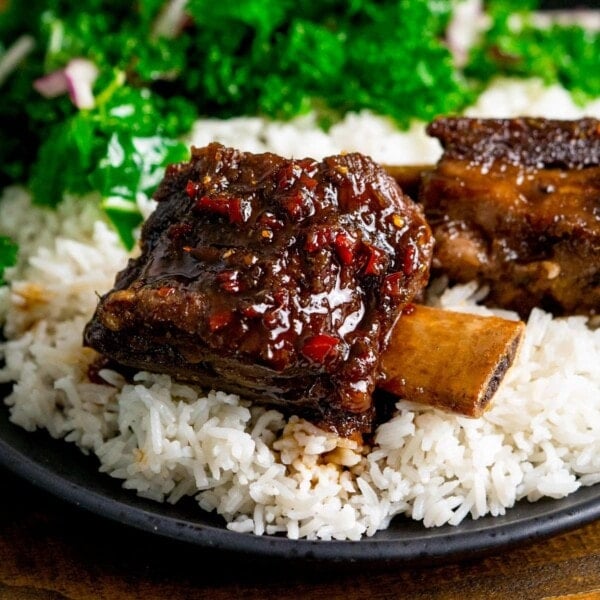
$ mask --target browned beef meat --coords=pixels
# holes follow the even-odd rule
[[[191,162],[171,166],[155,195],[159,206],[142,228],[141,253],[116,277],[115,288],[102,297],[84,335],[86,344],[124,365],[160,372],[276,405],[343,434],[370,429],[373,412],[371,396],[379,373],[380,354],[400,313],[427,282],[433,239],[419,207],[401,192],[395,181],[369,159],[357,153],[330,157],[320,162],[311,159],[287,160],[272,154],[255,155],[213,144],[192,151]]]
[[[517,119],[495,119],[441,118],[429,125],[428,132],[440,140],[444,148],[444,154],[434,170],[425,176],[420,195],[436,239],[435,267],[447,273],[452,280],[462,282],[477,279],[491,286],[489,300],[497,305],[517,310],[524,316],[536,305],[558,313],[600,313],[600,122],[593,119],[566,121],[521,118]]]

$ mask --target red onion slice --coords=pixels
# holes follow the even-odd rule
[[[43,77],[36,79],[33,83],[33,88],[46,98],[53,98],[68,92],[67,81],[64,69],[61,69],[53,72]]]
[[[72,101],[75,106],[80,109],[90,109],[94,107],[95,102],[92,90],[93,85],[98,76],[99,72],[95,64],[89,60],[83,59],[72,59],[65,68],[65,72],[69,94]]]
[[[71,100],[78,109],[92,109],[95,104],[92,89],[94,83],[100,73],[94,63],[86,59],[76,58],[70,61],[64,69],[58,70],[34,81],[33,85],[36,90],[46,98],[53,98],[68,92]]]

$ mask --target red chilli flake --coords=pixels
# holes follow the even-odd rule
[[[368,258],[365,267],[365,274],[370,275],[381,275],[386,265],[385,252],[374,246],[370,245],[365,245],[368,253]]]
[[[289,163],[282,167],[277,175],[277,190],[282,191],[291,189],[294,184],[299,181],[300,184],[310,190],[314,189],[318,184],[317,180],[312,177],[316,171],[317,163],[311,159],[307,159]]]
[[[414,246],[410,245],[407,249],[404,256],[403,265],[403,270],[404,274],[408,276],[412,274],[414,270],[416,265],[415,266],[416,249]]]
[[[340,341],[337,337],[324,334],[318,334],[318,335],[308,338],[301,350],[301,353],[310,360],[316,363],[323,364],[328,356],[335,352],[337,346]]]
[[[324,247],[330,243],[331,239],[331,231],[324,229],[317,229],[310,232],[309,236],[307,238],[304,246],[306,251],[312,253],[322,249]]]
[[[299,183],[302,185],[307,189],[312,191],[312,190],[316,188],[318,184],[318,181],[305,173],[301,173],[303,174],[300,176]]]
[[[402,283],[404,279],[404,272],[395,272],[386,276],[383,281],[382,286],[382,292],[387,295],[394,297],[402,296]]]
[[[289,196],[286,197],[282,203],[284,208],[291,218],[295,221],[297,221],[301,219],[306,208],[305,205],[305,200],[301,191],[299,191]]]
[[[202,196],[196,200],[195,206],[198,209],[224,216],[228,216],[229,203],[227,198],[219,197]]]
[[[354,259],[354,251],[356,244],[355,240],[345,233],[338,233],[335,238],[335,242],[334,243],[337,254],[341,261],[345,265],[351,265]]]
[[[208,322],[209,329],[213,332],[217,331],[225,327],[230,324],[233,318],[233,312],[226,310],[218,311],[210,315]]]
[[[229,218],[231,223],[245,223],[248,219],[251,213],[251,209],[249,203],[243,202],[240,198],[236,198],[231,201],[229,212]]]
[[[196,209],[204,211],[218,215],[227,217],[230,223],[240,224],[245,222],[248,218],[251,211],[250,206],[241,199],[236,197],[218,196],[202,196],[196,199],[195,204]]]
[[[280,191],[284,191],[290,189],[297,179],[301,173],[301,170],[299,166],[293,163],[290,163],[281,168],[277,176],[277,189]]]
[[[234,270],[224,270],[216,275],[216,279],[218,282],[221,289],[229,293],[239,293],[242,289],[242,285],[239,279],[239,272]]]
[[[194,199],[198,193],[200,188],[199,184],[190,180],[190,181],[187,182],[186,187],[186,194],[192,199]]]

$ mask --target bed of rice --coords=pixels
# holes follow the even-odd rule
[[[89,382],[85,374],[95,354],[81,346],[82,330],[100,294],[111,287],[115,274],[128,260],[113,231],[103,222],[92,203],[68,198],[56,213],[32,207],[27,192],[17,187],[3,192],[0,231],[17,237],[21,247],[20,264],[7,274],[12,286],[0,289],[0,304],[8,340],[1,349],[7,365],[0,371],[0,381],[15,381],[14,391],[6,400],[13,422],[29,430],[41,428],[98,456],[101,471],[122,480],[124,486],[147,498],[174,503],[185,496],[194,496],[201,509],[219,512],[233,531],[325,539],[359,539],[387,526],[394,515],[404,513],[429,527],[503,513],[519,499],[560,498],[600,480],[600,329],[589,329],[583,317],[556,319],[538,309],[532,313],[517,364],[510,371],[486,416],[475,421],[400,401],[395,416],[377,430],[373,447],[357,447],[356,443],[324,432],[297,418],[284,419],[280,413],[218,391],[205,392],[162,375],[140,372],[128,383],[116,371],[101,371],[106,385]],[[389,121],[366,114],[350,115],[326,134],[318,129],[310,116],[288,124],[270,123],[254,118],[199,122],[191,137],[197,146],[215,139],[249,151],[271,150],[285,155],[318,157],[344,150],[359,150],[384,163],[422,163],[435,160],[440,152],[436,143],[426,137],[420,123],[406,133],[397,132]],[[560,88],[545,89],[537,82],[520,83],[507,81],[495,83],[467,113],[484,116],[540,115],[569,118],[583,114]],[[473,284],[439,291],[432,301],[449,308],[489,313],[475,302],[482,296]],[[600,101],[586,107],[585,114],[600,116]]]

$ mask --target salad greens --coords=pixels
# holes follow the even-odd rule
[[[530,0],[497,1],[491,3],[488,10],[492,19],[492,25],[479,45],[473,49],[470,62],[465,71],[468,77],[485,83],[497,74],[519,77],[538,77],[548,84],[559,83],[571,92],[575,100],[581,103],[600,96],[600,32],[583,29],[578,26],[563,26],[555,24],[546,28],[535,27],[531,20],[531,12],[538,4]]]
[[[65,192],[80,194],[98,190],[102,198],[102,206],[128,248],[134,245],[133,231],[142,221],[136,206],[136,198],[139,194],[150,195],[162,177],[165,165],[187,159],[189,149],[177,138],[190,128],[196,116],[190,105],[180,97],[168,100],[154,95],[146,88],[139,89],[110,82],[107,87],[97,95],[95,109],[76,112],[51,128],[46,139],[41,145],[30,172],[30,186],[35,202],[52,206],[60,202]],[[116,80],[124,80],[118,72]]]
[[[93,193],[129,249],[134,243],[134,230],[142,220],[135,200],[151,195],[168,163],[186,159],[188,150],[181,141],[199,116],[229,117],[248,113],[286,119],[314,109],[325,127],[349,111],[365,109],[390,116],[403,128],[413,119],[429,120],[439,113],[458,112],[470,102],[490,78],[499,74],[542,77],[546,82],[561,82],[580,100],[600,94],[600,35],[574,27],[535,28],[528,19],[538,3],[494,0],[486,5],[492,21],[464,68],[457,68],[444,37],[455,4],[454,0],[283,0],[273,3],[266,0],[139,0],[129,3],[118,0],[88,0],[83,8],[66,0],[6,0],[0,4],[0,108],[0,187],[13,182],[29,184],[35,202],[53,207],[68,193],[79,195]],[[25,35],[36,41],[32,50],[20,60],[17,68],[2,76],[2,68]],[[16,261],[16,246],[9,240],[0,237],[0,270]],[[89,83],[73,75],[75,62],[94,74]],[[521,15],[519,30],[515,31],[513,13]]]
[[[5,268],[10,267],[16,264],[18,251],[17,245],[9,238],[5,236],[0,236],[0,286],[5,283],[3,276]]]

